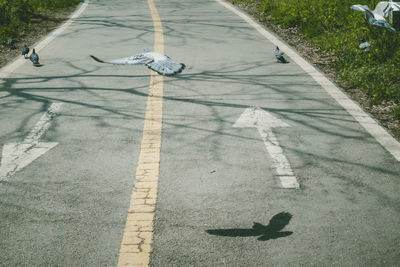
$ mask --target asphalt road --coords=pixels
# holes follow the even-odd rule
[[[273,54],[275,46],[241,18],[215,1],[183,0],[156,0],[155,4],[162,22],[165,53],[173,59],[186,64],[187,68],[179,75],[164,78],[163,116],[161,157],[150,266],[398,266],[400,259],[400,212],[399,193],[400,163],[372,136],[301,67],[289,58],[290,64],[277,64]],[[28,60],[4,79],[0,89],[0,146],[24,140],[53,103],[62,103],[58,115],[52,118],[50,127],[40,138],[40,142],[53,142],[57,145],[0,183],[0,266],[116,266],[125,225],[139,155],[151,72],[145,66],[122,66],[102,65],[90,59],[89,54],[111,59],[133,55],[154,46],[153,22],[147,1],[113,0],[91,1],[80,17],[40,52],[41,67],[34,67]],[[257,129],[232,127],[241,115],[250,107],[257,107],[289,125],[272,129],[301,189],[283,189],[271,157]]]

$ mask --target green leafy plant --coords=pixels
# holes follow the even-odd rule
[[[392,108],[391,113],[392,111],[392,113],[396,118],[400,119],[400,106],[399,106]]]
[[[233,0],[237,3],[248,2],[259,3],[259,13],[272,17],[275,22],[287,27],[297,27],[310,42],[321,49],[330,53],[337,59],[334,66],[337,70],[341,78],[348,82],[351,86],[356,86],[365,91],[371,98],[373,103],[378,103],[384,100],[391,100],[400,104],[400,35],[389,31],[372,26],[365,20],[362,13],[349,9],[352,4],[364,4],[374,9],[379,0],[372,1],[362,0],[355,2],[351,0]],[[365,53],[359,49],[359,42],[361,38],[367,40],[372,46],[371,52]]]
[[[18,38],[22,28],[29,26],[30,21],[40,12],[45,11],[54,11],[61,10],[64,8],[75,6],[82,1],[80,0],[0,0],[0,43],[5,44],[10,37],[16,39]]]

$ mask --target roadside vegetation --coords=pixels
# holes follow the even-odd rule
[[[364,4],[374,9],[379,0],[368,1],[364,0],[245,0],[230,0],[234,4],[251,6],[260,21],[267,19],[286,28],[295,28],[314,46],[331,55],[330,64],[336,71],[338,76],[350,86],[358,88],[366,92],[370,99],[370,104],[378,104],[385,100],[396,104],[391,113],[400,120],[400,35],[390,31],[375,27],[366,22],[363,13],[352,10],[350,6],[354,4]],[[360,38],[368,41],[371,45],[371,51],[367,53],[359,49]]]
[[[66,8],[75,6],[82,0],[0,0],[0,44],[7,44],[11,37],[15,41],[20,38],[22,33],[33,26],[38,17],[46,16],[46,12],[56,12],[61,11]]]

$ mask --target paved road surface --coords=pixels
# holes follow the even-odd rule
[[[400,258],[399,162],[309,75],[304,69],[289,58],[290,64],[278,64],[273,56],[274,45],[241,18],[215,1],[175,0],[155,0],[155,7],[162,23],[164,52],[172,58],[188,66],[181,74],[163,79],[162,140],[159,168],[157,197],[152,238],[150,266],[397,266]],[[49,126],[40,137],[40,142],[57,144],[26,166],[0,182],[0,266],[116,266],[118,261],[139,160],[149,89],[150,72],[145,66],[122,66],[102,65],[90,59],[89,53],[109,59],[136,54],[160,41],[154,38],[153,16],[147,1],[116,0],[112,1],[99,0],[90,2],[81,15],[61,34],[39,52],[42,67],[33,67],[28,60],[2,81],[0,92],[0,146],[4,148],[7,144],[24,142],[53,103],[61,103],[58,111],[48,120]],[[232,127],[244,112],[252,109],[266,112],[289,126],[271,129],[300,186],[300,190],[282,188],[273,155],[268,152],[266,144],[271,136],[271,130],[264,141],[257,128]]]

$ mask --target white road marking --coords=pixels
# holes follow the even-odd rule
[[[80,8],[75,11],[66,22],[52,32],[46,37],[42,40],[29,47],[32,49],[35,48],[35,51],[38,52],[46,46],[53,40],[57,37],[61,35],[61,34],[76,18],[80,16],[80,14],[84,11],[88,4],[88,2],[86,2],[81,4]],[[18,68],[24,64],[24,63],[29,61],[29,63],[31,63],[30,61],[23,58],[23,56],[20,56],[12,62],[0,69],[0,79],[6,78],[7,77]]]
[[[51,124],[52,120],[57,114],[61,108],[62,103],[53,103],[43,115],[37,124],[33,128],[31,131],[21,143],[12,143],[4,144],[2,152],[2,156],[0,166],[0,181],[6,181],[16,172],[27,166],[33,161],[57,145],[59,143],[53,142],[46,143],[42,142],[39,142],[40,137],[48,130]]]
[[[246,128],[253,127],[257,129],[264,143],[266,148],[272,159],[273,166],[276,170],[276,172],[280,179],[281,185],[284,188],[299,188],[299,184],[296,177],[293,172],[289,162],[284,154],[279,142],[273,132],[271,128],[280,127],[289,127],[291,126],[275,117],[271,114],[257,107],[247,108],[237,120],[233,126],[234,127]]]
[[[400,143],[355,103],[350,99],[327,78],[320,72],[288,46],[280,40],[274,35],[247,15],[223,0],[215,0],[220,4],[239,16],[258,31],[262,35],[275,45],[279,46],[281,50],[285,51],[285,53],[305,71],[334,99],[366,129],[382,146],[394,156],[397,161],[400,161]]]

